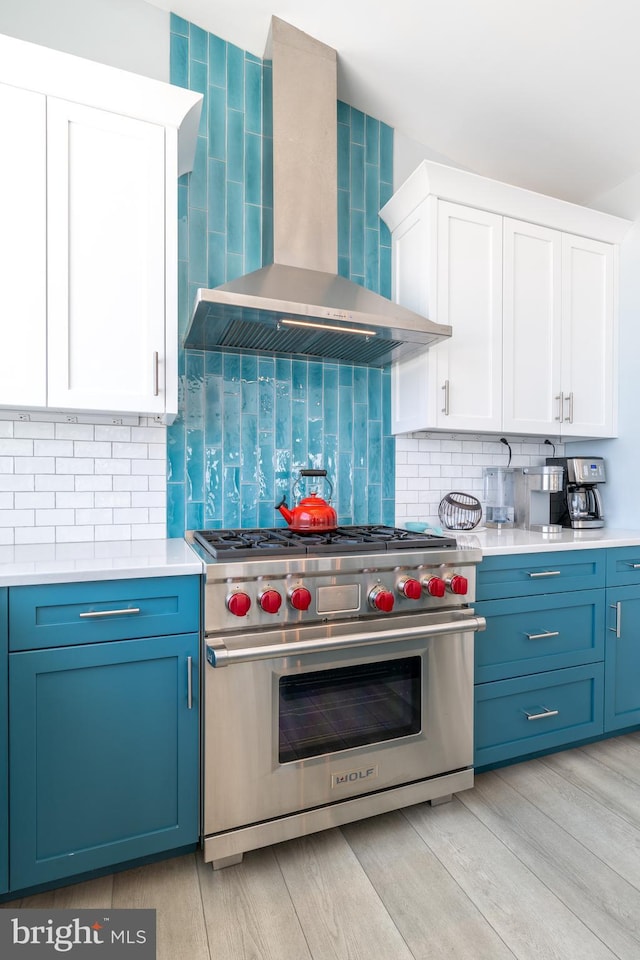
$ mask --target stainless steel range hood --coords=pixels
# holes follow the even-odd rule
[[[274,263],[214,289],[199,289],[184,344],[186,348],[266,351],[275,354],[379,366],[451,336],[451,328],[433,322],[337,275],[337,58],[336,51],[273,16],[266,56],[272,60],[273,88],[273,165]]]

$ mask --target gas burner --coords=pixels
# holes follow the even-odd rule
[[[308,533],[299,533],[288,528],[274,528],[194,531],[193,537],[213,558],[230,561],[260,556],[306,556],[338,554],[348,552],[382,553],[386,551],[457,548],[455,538],[415,532],[383,525],[355,525],[339,527],[332,531]]]

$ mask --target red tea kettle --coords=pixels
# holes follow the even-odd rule
[[[292,530],[301,533],[325,532],[334,530],[337,526],[337,514],[333,507],[313,491],[290,510],[287,505],[285,496],[276,507]],[[311,469],[300,471],[299,477],[294,484],[294,495],[303,477],[320,477],[324,478],[329,487],[329,498],[331,499],[333,489],[326,470],[316,470]]]

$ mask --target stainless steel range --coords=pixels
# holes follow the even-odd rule
[[[422,801],[439,801],[473,785],[473,635],[485,625],[470,607],[475,595],[475,566],[481,559],[480,550],[458,550],[455,540],[383,526],[339,527],[330,533],[300,535],[286,528],[193,532],[187,538],[206,561],[203,753],[203,842],[205,859],[217,867],[240,861],[245,851]]]

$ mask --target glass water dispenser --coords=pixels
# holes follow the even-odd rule
[[[497,466],[483,468],[483,477],[485,508],[485,523],[487,527],[513,527],[515,510],[514,475],[513,468]]]

